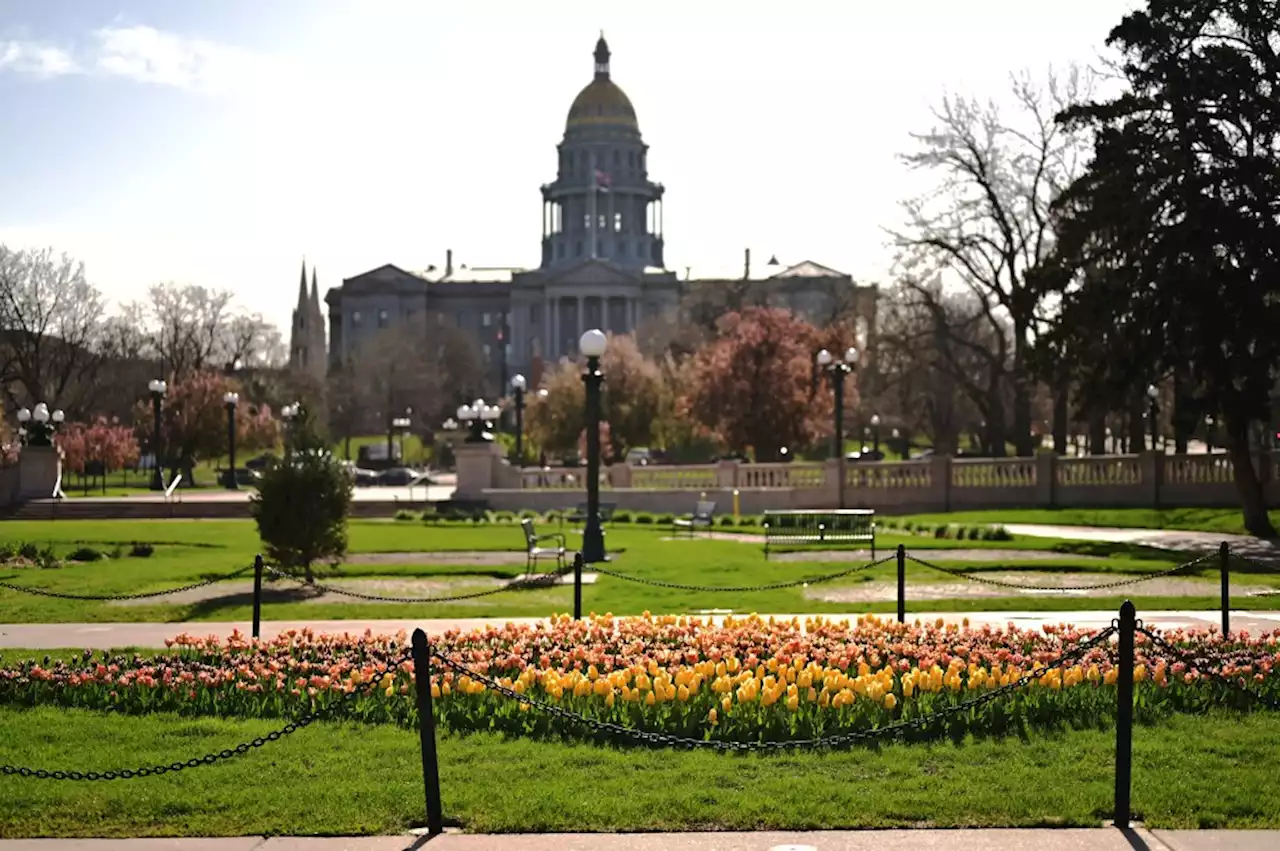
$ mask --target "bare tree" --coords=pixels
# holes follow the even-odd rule
[[[1081,170],[1089,151],[1085,135],[1066,131],[1053,119],[1068,106],[1088,99],[1094,82],[1091,73],[1073,66],[1062,79],[1051,70],[1043,84],[1034,82],[1028,72],[1011,76],[1011,91],[1017,106],[1014,120],[1007,120],[996,103],[948,95],[933,113],[938,125],[925,134],[912,134],[920,149],[902,157],[909,166],[940,175],[935,190],[903,203],[908,223],[903,231],[893,233],[903,263],[923,304],[935,304],[937,291],[922,284],[940,273],[961,283],[973,296],[973,311],[964,321],[985,326],[985,344],[961,344],[953,338],[949,351],[957,355],[960,349],[984,360],[993,379],[986,382],[988,424],[1002,425],[1003,415],[993,420],[1004,380],[1012,386],[1012,437],[1019,455],[1029,455],[1033,448],[1030,430],[1032,382],[1028,361],[1029,349],[1051,310],[1035,281],[1035,271],[1052,250],[1054,230],[1049,206]]]
[[[58,405],[73,415],[82,414],[92,404],[95,393],[95,374],[101,362],[99,330],[103,306],[102,295],[86,281],[84,264],[65,254],[55,254],[52,248],[32,251],[14,251],[0,245],[0,382],[11,407],[43,401]]]
[[[287,351],[279,328],[265,319],[260,313],[240,313],[230,317],[219,336],[217,357],[227,362],[239,361],[256,368],[285,366]]]
[[[230,319],[230,308],[233,296],[229,291],[212,291],[200,285],[154,284],[149,291],[149,308],[153,351],[166,375],[177,379],[209,367],[224,365],[217,362],[218,356],[226,357],[229,353],[226,346],[226,329]]]

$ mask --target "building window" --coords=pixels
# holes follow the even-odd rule
[[[620,151],[615,149],[613,152],[613,164],[618,167],[621,163],[621,156]]]
[[[387,310],[383,309],[378,311],[378,328],[387,328],[389,324],[389,314]]]
[[[623,214],[620,212],[615,212],[614,217],[614,228],[615,232],[621,232],[623,224]]]
[[[583,244],[581,240],[578,240],[575,245],[575,256],[580,257],[583,255]]]
[[[626,245],[625,241],[619,240],[616,244],[616,253],[618,257],[624,257],[626,253]]]
[[[468,317],[466,311],[460,311],[456,314],[456,318],[458,327],[466,327],[468,322]]]
[[[562,259],[565,255],[565,243],[561,242],[557,244],[557,257]]]
[[[360,311],[354,311],[352,315],[352,324],[355,326],[360,326],[362,317]]]
[[[606,230],[608,226],[607,223],[607,217],[604,213],[598,215],[598,226],[600,230]]]
[[[529,311],[529,320],[531,324],[536,324],[541,320],[540,311],[540,305],[535,304],[530,306]]]
[[[492,315],[485,311],[482,315],[482,327],[487,328],[491,326],[492,322]]]
[[[567,168],[570,173],[573,169],[574,161],[573,151],[569,151],[566,156],[567,162]]]
[[[512,344],[507,342],[504,346],[504,351],[505,359],[509,362],[512,357]]]
[[[589,213],[585,213],[583,217],[583,230],[589,230],[591,226],[591,218]]]
[[[628,163],[629,167],[634,168],[636,164],[636,160],[635,151],[633,150],[628,152]]]
[[[492,350],[490,344],[484,344],[482,348],[483,350],[483,355],[486,360],[490,359]]]

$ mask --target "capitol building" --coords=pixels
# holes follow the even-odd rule
[[[414,272],[388,264],[347,279],[323,296],[328,309],[326,344],[313,273],[312,292],[307,295],[304,281],[294,319],[291,365],[322,378],[325,368],[356,356],[361,342],[386,329],[408,324],[430,337],[433,328],[447,324],[476,335],[489,372],[489,386],[476,389],[488,397],[501,395],[507,377],[521,372],[536,382],[546,365],[576,354],[578,336],[590,327],[625,335],[664,315],[678,322],[686,293],[697,287],[751,284],[767,294],[767,302],[816,318],[828,313],[834,300],[854,306],[862,336],[874,333],[876,287],[858,285],[848,275],[809,261],[784,268],[774,260],[765,266],[771,274],[753,278],[748,254],[741,276],[718,280],[681,278],[668,267],[663,220],[664,186],[649,175],[646,146],[633,103],[611,76],[609,47],[602,34],[593,52],[593,77],[572,101],[558,147],[556,179],[540,187],[542,219],[538,267],[525,269],[456,265],[449,250],[440,265]]]

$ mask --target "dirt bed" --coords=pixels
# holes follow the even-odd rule
[[[453,565],[460,564],[482,566],[495,566],[525,563],[527,557],[524,552],[498,551],[448,551],[444,552],[401,552],[349,553],[343,560],[344,564],[415,565],[421,564],[438,565]]]
[[[1216,581],[1171,577],[1156,578],[1117,588],[1089,590],[1043,590],[1069,585],[1085,585],[1113,582],[1127,577],[1118,574],[1086,573],[1059,573],[983,571],[979,574],[985,578],[1027,586],[1025,590],[990,585],[959,578],[936,582],[908,582],[908,600],[963,599],[1022,596],[1032,600],[1038,597],[1061,596],[1084,597],[1110,597],[1119,594],[1131,594],[1147,596],[1214,596],[1218,594],[1218,585]],[[854,586],[811,586],[804,591],[805,599],[852,603],[887,602],[896,600],[896,582],[871,581]],[[1273,593],[1275,588],[1232,582],[1232,594],[1242,597]]]

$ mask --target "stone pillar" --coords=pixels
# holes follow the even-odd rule
[[[1139,465],[1145,504],[1152,507],[1160,507],[1161,491],[1163,483],[1165,457],[1163,452],[1146,450],[1139,453]]]
[[[577,328],[574,337],[574,354],[577,355],[576,346],[577,342],[586,329],[584,323],[584,314],[585,298],[580,295],[577,298],[577,311],[576,318]]]
[[[718,487],[730,490],[738,486],[738,480],[739,462],[735,460],[723,460],[718,462],[716,474]]]
[[[547,360],[551,363],[555,363],[558,357],[559,336],[559,320],[558,311],[561,299],[553,297],[547,300],[548,318],[548,333]]]
[[[1055,507],[1056,497],[1056,477],[1057,455],[1052,451],[1042,451],[1036,454],[1036,501],[1039,506],[1050,508]]]
[[[625,462],[619,462],[610,466],[607,471],[608,479],[614,489],[627,489],[631,488],[631,477],[632,469],[630,464]]]
[[[945,455],[935,455],[930,458],[930,470],[931,484],[930,502],[940,511],[951,511],[951,477],[952,457]]]
[[[58,484],[61,471],[61,452],[55,446],[23,446],[20,452],[18,464],[18,481],[16,491],[16,501],[23,502],[34,499],[51,499]]]
[[[829,509],[835,509],[839,508],[840,492],[840,478],[842,466],[838,458],[828,458],[823,461],[823,468],[824,472],[822,494],[822,505],[817,507]],[[852,504],[855,499],[854,489],[846,484],[845,493],[847,504]]]
[[[484,491],[495,486],[497,468],[502,459],[503,451],[501,445],[495,442],[484,443],[459,443],[455,445],[457,476],[455,499],[476,500],[484,499]]]

